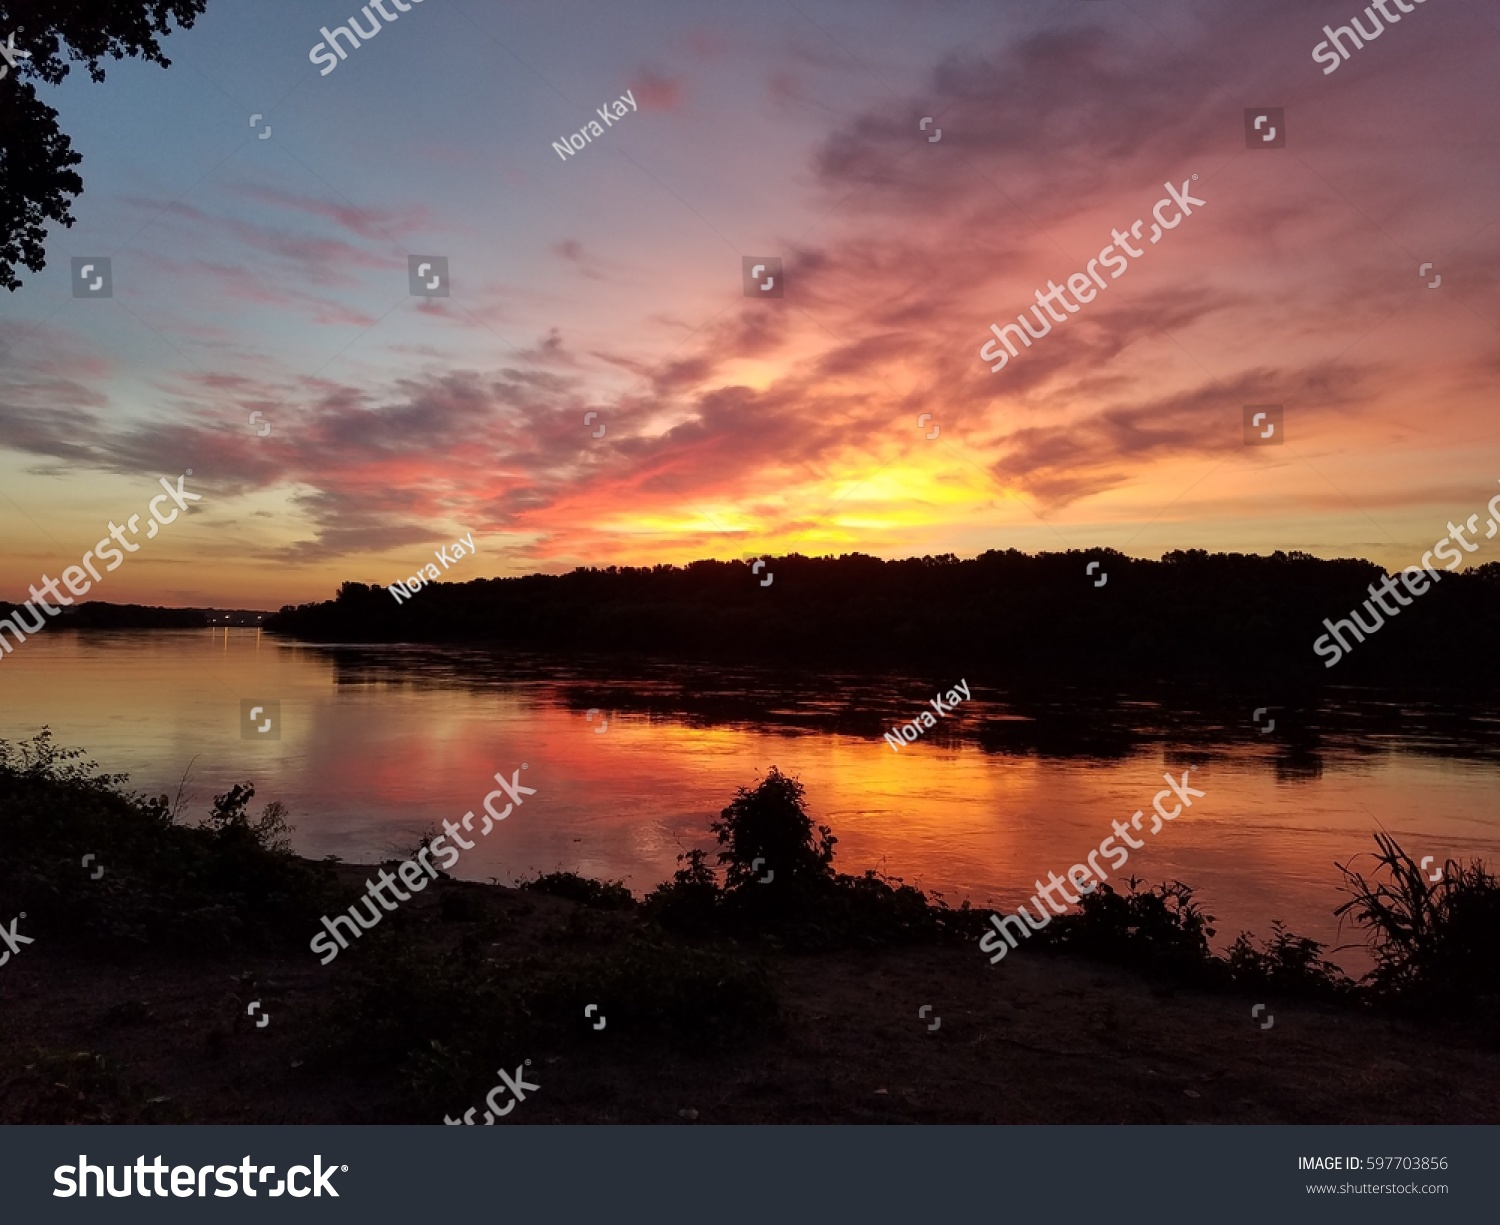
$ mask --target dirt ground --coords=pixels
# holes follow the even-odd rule
[[[495,1065],[512,1068],[535,1055],[527,1076],[538,1085],[507,1123],[1500,1123],[1500,1051],[1364,1013],[1156,987],[1133,973],[1022,948],[993,968],[976,947],[909,947],[885,951],[767,957],[785,1017],[781,1034],[706,1053],[643,1048],[606,1029],[574,1037],[560,1052],[495,1050]],[[77,959],[38,940],[0,969],[0,1119],[6,1122],[435,1123],[400,1109],[395,1084],[321,1065],[314,1052],[314,1015],[328,1000],[334,975],[308,951],[264,958],[136,959],[119,966]],[[577,939],[574,903],[532,892],[444,880],[413,899],[408,937],[433,948],[453,945],[460,926],[437,917],[443,893],[457,893],[500,921],[495,952],[560,952]],[[621,932],[640,921],[633,913],[597,913],[585,917]],[[348,865],[338,869],[354,889],[373,869]],[[452,1109],[482,1104],[488,1082]],[[113,1073],[101,1073],[85,1052],[104,1057]]]

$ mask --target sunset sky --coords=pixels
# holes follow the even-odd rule
[[[1178,548],[1354,555],[1405,566],[1500,490],[1496,389],[1500,368],[1500,12],[1490,0],[1428,0],[1328,75],[1311,57],[1324,32],[1360,13],[1355,0],[1082,0],[1028,3],[597,3],[424,0],[323,76],[308,52],[354,11],[354,0],[212,1],[195,28],[164,40],[173,67],[111,62],[98,86],[79,69],[44,95],[84,159],[76,226],[51,233],[47,268],[0,302],[0,599],[69,564],[183,471],[204,501],[95,588],[100,600],[268,607],[331,596],[342,580],[393,583],[469,531],[478,547],[447,579],[786,552],[908,554],[1111,547],[1143,557]],[[1207,201],[1066,322],[993,374],[978,350],[1053,280],[1061,285],[1164,196],[1168,181]],[[629,89],[639,107],[564,162],[553,147]],[[747,299],[740,269],[743,255],[782,259],[785,297]],[[1244,445],[1245,404],[1285,405],[1285,446]],[[114,297],[73,298],[71,257],[110,256]],[[411,296],[408,255],[447,257],[451,297]],[[1247,150],[1244,111],[1284,107],[1287,147]]]

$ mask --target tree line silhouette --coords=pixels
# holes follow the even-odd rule
[[[814,558],[796,554],[772,558],[756,573],[748,563],[704,560],[681,566],[582,568],[563,574],[436,583],[400,603],[381,586],[346,581],[334,600],[284,608],[266,620],[267,630],[315,642],[463,642],[517,649],[636,653],[709,659],[864,667],[913,666],[996,667],[1001,675],[1083,678],[1297,678],[1341,683],[1440,682],[1488,683],[1500,675],[1500,655],[1489,631],[1500,611],[1500,562],[1448,574],[1424,597],[1329,670],[1311,648],[1329,619],[1344,618],[1386,574],[1381,565],[1361,559],[1324,560],[1296,551],[1266,556],[1186,550],[1148,561],[1105,549],[1031,555],[1009,549],[962,560],[950,554],[891,561],[861,554]]]

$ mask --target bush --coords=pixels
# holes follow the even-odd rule
[[[1260,948],[1256,948],[1249,933],[1241,933],[1229,950],[1227,960],[1231,981],[1238,986],[1258,986],[1292,995],[1321,996],[1346,996],[1354,987],[1340,968],[1323,958],[1324,945],[1310,938],[1296,936],[1286,930],[1281,921],[1274,921],[1272,937]]]
[[[831,863],[836,840],[827,826],[815,826],[805,810],[803,786],[774,767],[754,789],[741,788],[719,819],[709,824],[723,850],[717,856],[726,870],[725,891],[736,893],[759,885],[765,870],[773,871],[775,881],[790,887],[779,894],[812,892],[833,882]]]
[[[794,947],[823,947],[829,945],[830,902],[836,887],[831,863],[836,840],[826,826],[816,826],[805,809],[802,785],[773,767],[754,789],[742,788],[710,828],[723,849],[717,854],[725,876],[719,910],[722,926],[735,933],[771,935]]]
[[[644,899],[645,914],[669,928],[699,935],[769,936],[786,947],[804,951],[922,941],[977,933],[984,920],[965,903],[957,912],[916,888],[870,869],[862,877],[834,873],[832,865],[836,840],[827,826],[816,825],[805,809],[803,786],[773,767],[754,789],[741,788],[719,819],[709,824],[722,848],[717,857],[726,870],[723,886],[706,860],[708,852],[697,848],[677,858],[686,865]]]
[[[259,850],[279,854],[290,853],[290,834],[294,828],[286,820],[287,808],[279,802],[268,804],[257,822],[251,824],[246,807],[254,795],[254,788],[248,784],[235,784],[227,794],[214,797],[213,807],[200,828],[211,831],[220,846]]]
[[[648,917],[673,930],[699,935],[719,930],[722,895],[713,869],[704,862],[708,852],[701,849],[694,849],[678,856],[678,863],[687,862],[688,866],[677,870],[672,881],[658,886],[643,901],[643,910]]]
[[[595,909],[622,910],[634,908],[636,902],[629,889],[620,881],[600,881],[585,877],[575,872],[559,871],[540,875],[536,879],[521,882],[518,888],[563,898]]]
[[[129,779],[125,774],[108,775],[99,773],[97,763],[83,760],[83,751],[79,749],[61,749],[53,743],[50,728],[45,726],[30,740],[14,744],[0,739],[0,774],[29,783],[71,784],[81,789],[110,794]]]
[[[922,890],[871,869],[860,876],[838,875],[802,940],[804,947],[818,942],[827,947],[852,946],[876,947],[900,943],[928,943],[950,938],[977,938],[986,921],[980,913],[971,909],[967,901],[955,911],[939,898],[930,899]]]
[[[1102,882],[1094,892],[1082,895],[1078,912],[1057,918],[1037,936],[1043,942],[1104,961],[1143,968],[1189,981],[1207,981],[1221,976],[1222,964],[1211,952],[1208,941],[1215,933],[1213,916],[1204,914],[1188,885],[1176,881],[1142,892],[1138,878],[1130,877],[1125,894]]]
[[[50,937],[80,938],[102,954],[117,955],[121,943],[199,949],[286,936],[303,940],[320,917],[325,886],[317,871],[288,852],[285,808],[269,804],[257,822],[246,811],[254,789],[245,783],[216,798],[204,824],[195,827],[178,824],[165,796],[150,799],[121,790],[127,776],[102,774],[76,750],[58,750],[45,730],[18,746],[0,740],[0,837],[7,851],[0,859],[0,892]]]

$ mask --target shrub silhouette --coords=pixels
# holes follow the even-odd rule
[[[259,820],[252,823],[249,818],[248,805],[256,792],[251,784],[234,784],[228,793],[214,797],[212,809],[199,828],[212,830],[219,845],[226,848],[255,849],[273,853],[290,853],[290,835],[294,828],[286,819],[287,807],[278,801],[267,804]]]
[[[703,934],[717,930],[720,925],[721,894],[714,871],[705,861],[709,851],[695,848],[677,857],[680,864],[686,862],[688,866],[677,870],[672,881],[660,885],[644,898],[643,907],[646,914],[666,927],[693,934]]]
[[[740,788],[732,802],[710,826],[722,848],[717,858],[726,870],[725,889],[733,893],[761,883],[765,869],[774,873],[773,882],[793,886],[787,892],[805,893],[825,889],[833,882],[833,848],[837,841],[827,826],[815,826],[804,806],[804,787],[796,780],[785,776],[773,765],[767,775],[754,789]]]
[[[833,872],[835,836],[807,813],[802,785],[773,766],[754,788],[742,788],[710,828],[719,842],[724,884],[706,861],[709,852],[698,848],[678,857],[681,867],[672,882],[659,886],[645,899],[645,913],[663,925],[695,935],[729,934],[742,937],[770,937],[782,945],[802,951],[977,936],[984,919],[965,902],[957,911],[898,879],[870,870],[858,877]]]
[[[1350,899],[1334,912],[1341,917],[1347,913],[1371,933],[1375,967],[1365,979],[1378,998],[1449,1015],[1467,1014],[1485,1016],[1493,1034],[1500,1035],[1494,1012],[1500,1001],[1500,882],[1477,861],[1466,866],[1449,859],[1440,880],[1434,884],[1389,833],[1375,834],[1377,870],[1388,878],[1370,880],[1348,865],[1339,865]]]
[[[1293,934],[1279,920],[1272,923],[1273,934],[1260,948],[1256,948],[1249,933],[1243,931],[1228,951],[1227,962],[1232,981],[1238,986],[1261,986],[1293,995],[1322,996],[1346,996],[1354,986],[1339,967],[1323,957],[1325,946],[1318,941]]]
[[[551,873],[542,874],[534,879],[521,881],[518,887],[523,890],[543,893],[569,900],[593,909],[612,910],[628,910],[635,905],[634,898],[622,881],[602,881],[582,876],[576,872],[559,870]]]
[[[1082,896],[1077,913],[1060,917],[1037,936],[1043,941],[1095,959],[1147,969],[1186,981],[1207,981],[1218,976],[1223,964],[1213,956],[1208,941],[1215,934],[1214,917],[1203,912],[1189,886],[1180,882],[1164,883],[1151,890],[1140,890],[1142,882],[1133,876],[1127,880],[1127,892],[1119,892],[1103,882],[1094,892]]]
[[[717,860],[724,869],[723,910],[731,926],[774,934],[801,944],[808,935],[807,927],[835,884],[831,864],[835,840],[827,826],[816,826],[805,810],[803,785],[773,767],[754,789],[740,788],[719,819],[709,824],[721,847]]]
[[[0,835],[8,851],[0,860],[0,890],[33,924],[114,957],[124,943],[198,950],[280,940],[302,940],[323,911],[326,889],[320,872],[287,850],[288,824],[283,806],[269,803],[258,821],[251,820],[246,809],[255,791],[246,783],[216,797],[206,820],[197,827],[178,823],[168,797],[147,798],[124,791],[125,774],[104,774],[78,750],[58,748],[45,728],[28,742],[0,742]],[[105,871],[98,879],[84,869],[84,855]]]

